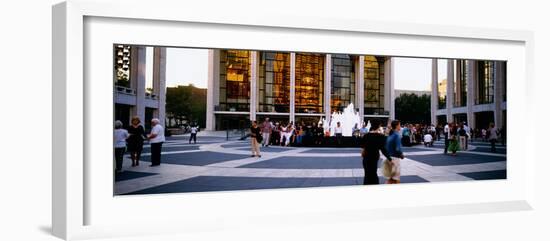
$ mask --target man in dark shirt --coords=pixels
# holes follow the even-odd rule
[[[392,160],[386,149],[386,139],[385,135],[379,132],[380,122],[374,119],[371,123],[371,127],[368,133],[363,136],[361,144],[362,150],[363,166],[365,173],[364,181],[364,185],[368,185],[379,184],[379,179],[377,173],[378,166],[378,162],[380,158],[380,150],[387,159]]]

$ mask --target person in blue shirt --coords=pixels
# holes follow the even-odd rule
[[[392,163],[392,165],[397,165],[397,168],[400,169],[400,159],[404,159],[404,155],[402,151],[401,141],[401,137],[398,132],[401,130],[401,125],[399,120],[395,120],[391,122],[391,129],[388,137],[386,143],[386,149],[390,157],[394,157],[390,160]],[[396,175],[390,178],[387,183],[391,184],[400,183],[400,170],[398,170]]]

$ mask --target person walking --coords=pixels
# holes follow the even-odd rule
[[[461,150],[467,150],[466,143],[467,137],[467,133],[466,131],[463,123],[461,123],[459,128],[458,129],[459,145]]]
[[[256,121],[253,121],[250,129],[251,145],[252,154],[251,157],[256,157],[254,156],[261,157],[261,155],[259,145],[262,141],[262,137],[260,127],[259,128]]]
[[[193,125],[190,129],[190,134],[189,143],[190,145],[192,140],[194,141],[194,145],[195,143],[196,145],[197,135],[199,128],[197,125]]]
[[[123,124],[120,120],[116,120],[114,126],[114,144],[115,166],[115,172],[118,173],[122,172],[123,157],[126,149],[126,140],[129,136],[127,129],[123,129]]]
[[[451,154],[454,156],[456,156],[457,151],[460,149],[459,140],[458,128],[456,124],[452,124],[451,128],[450,126],[449,139],[449,151],[453,153]]]
[[[369,132],[362,137],[361,141],[362,153],[361,153],[364,172],[364,176],[363,185],[374,185],[379,184],[379,179],[377,173],[378,168],[378,164],[380,157],[380,151],[389,161],[393,160],[386,149],[386,138],[384,134],[379,132],[379,130],[381,123],[377,120],[373,120],[371,123],[371,127]]]
[[[496,144],[498,137],[497,129],[495,127],[494,123],[490,123],[490,126],[488,132],[488,138],[491,144],[491,152],[495,153],[496,151]]]
[[[449,123],[446,123],[443,129],[444,141],[444,154],[447,154],[450,142],[449,135],[450,137],[450,130]]]
[[[143,126],[141,125],[141,121],[139,117],[136,116],[131,119],[131,126],[128,127],[129,138],[127,140],[128,145],[127,148],[131,158],[132,162],[132,167],[139,166],[139,162],[141,157],[141,155],[143,148],[144,140],[147,139]]]
[[[262,142],[262,146],[268,147],[270,143],[270,138],[272,131],[273,127],[270,121],[269,122],[269,118],[265,118],[264,122],[262,124],[262,128],[261,126],[262,131],[262,135],[263,139]]]
[[[164,129],[160,124],[160,123],[159,119],[155,118],[154,117],[151,121],[152,129],[148,137],[151,147],[151,165],[149,166],[156,166],[160,165],[161,161],[161,155],[162,145],[165,141]]]
[[[466,135],[465,136],[465,145],[464,150],[468,150],[468,146],[469,142],[472,137],[471,131],[472,132],[471,128],[468,126],[466,122],[464,122],[464,126],[463,127],[465,131]]]
[[[404,156],[401,146],[401,138],[399,134],[401,130],[401,126],[400,121],[396,120],[391,122],[391,127],[390,134],[387,139],[386,143],[386,147],[388,154],[392,158],[385,161],[391,166],[392,171],[392,175],[388,177],[386,184],[396,184],[400,183],[400,163]]]

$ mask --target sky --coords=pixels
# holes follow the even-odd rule
[[[192,84],[197,87],[202,88],[207,88],[208,68],[208,49],[174,48],[167,48],[166,67],[166,75],[167,87],[173,87],[179,85],[185,85]]]
[[[425,58],[408,58],[398,57],[391,60],[396,62],[394,64],[395,71],[394,73],[395,89],[404,90],[408,90],[429,91],[431,88],[431,82],[432,60]]]
[[[202,88],[207,88],[208,68],[208,50],[204,49],[174,48],[167,48],[167,55],[166,78],[168,87],[173,87],[179,85],[185,85],[192,84],[197,87]],[[431,59],[417,58],[400,58],[394,58],[395,62],[395,88],[403,90],[418,90],[429,91],[431,79]],[[441,76],[444,71],[440,71],[439,74]]]

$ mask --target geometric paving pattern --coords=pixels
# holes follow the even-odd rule
[[[129,156],[125,156],[123,167],[124,172],[115,175],[115,194],[145,194],[191,192],[226,191],[283,188],[302,188],[328,186],[361,185],[363,180],[362,161],[360,155],[360,148],[285,147],[273,146],[261,148],[262,158],[251,157],[249,140],[242,141],[236,140],[226,141],[226,137],[202,136],[200,131],[197,144],[188,144],[188,136],[179,136],[167,137],[163,147],[162,162],[161,166],[149,167],[150,153],[149,145],[145,144],[140,166],[131,167]],[[403,148],[406,157],[401,163],[401,183],[412,183],[506,179],[506,146],[497,146],[497,153],[491,153],[489,142],[470,142],[468,151],[459,151],[457,156],[443,155],[443,142],[436,142],[433,147],[416,146]],[[385,181],[379,168],[380,183]]]

